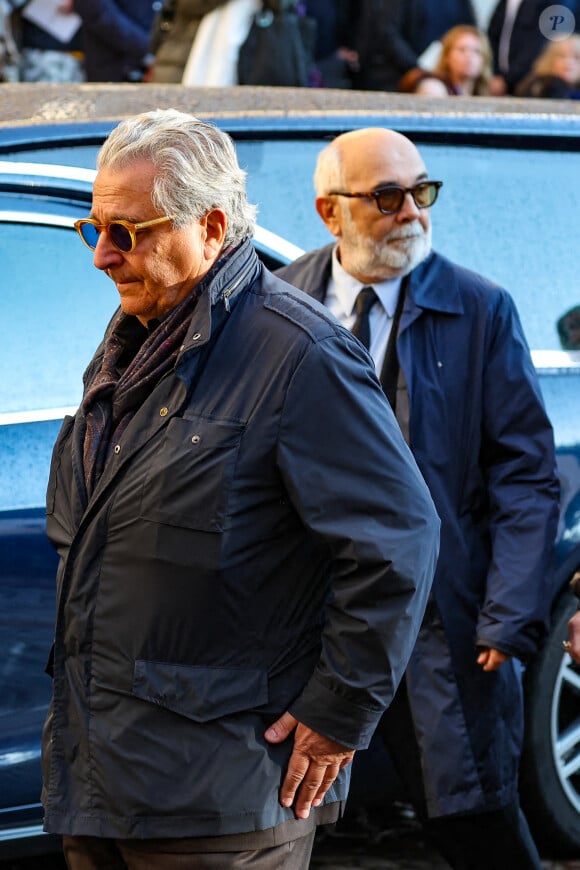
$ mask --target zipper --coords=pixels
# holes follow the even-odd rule
[[[244,281],[255,265],[252,257],[245,268],[237,277],[237,279],[233,285],[223,293],[223,301],[226,312],[230,313],[230,298],[241,284]]]

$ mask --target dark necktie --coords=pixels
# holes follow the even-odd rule
[[[383,389],[392,408],[396,412],[396,403],[399,368],[399,364],[397,350],[397,340],[400,322],[404,306],[404,302],[406,293],[406,281],[404,280],[400,289],[387,344],[382,368],[380,378]]]
[[[370,347],[370,329],[369,314],[372,307],[378,299],[373,288],[369,286],[361,289],[357,296],[355,305],[356,309],[356,320],[351,330],[352,334],[356,336],[368,350]]]

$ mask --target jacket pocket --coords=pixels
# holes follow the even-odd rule
[[[268,699],[267,673],[259,669],[198,666],[190,666],[155,661],[137,660],[134,666],[132,693],[139,698],[161,706],[196,722],[207,722],[217,718],[263,705]]]
[[[219,532],[223,530],[226,511],[226,496],[233,477],[237,455],[244,428],[242,423],[199,417],[174,419],[169,424],[143,488],[140,515],[144,519],[168,525],[205,531]]]

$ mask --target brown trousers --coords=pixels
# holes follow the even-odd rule
[[[314,829],[305,836],[277,846],[251,850],[203,852],[195,852],[195,839],[147,840],[118,840],[79,836],[63,836],[63,848],[68,870],[308,870],[315,834]],[[221,838],[217,837],[216,849]]]

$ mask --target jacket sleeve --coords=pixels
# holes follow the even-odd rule
[[[134,56],[145,56],[149,45],[149,30],[127,15],[111,0],[75,0],[75,10],[81,17],[84,29],[92,32],[115,49],[124,52],[129,45]]]
[[[381,714],[391,700],[404,671],[422,619],[435,568],[439,542],[439,522],[431,497],[388,405],[366,352],[347,331],[314,343],[293,376],[286,398],[279,437],[278,462],[289,496],[306,527],[330,553],[330,588],[320,659],[308,683],[290,708],[293,715],[306,725],[344,745],[359,749],[367,746]]]
[[[525,660],[534,654],[546,634],[554,592],[553,554],[558,518],[559,484],[556,473],[553,431],[545,411],[536,374],[515,306],[507,293],[502,291],[498,294],[488,325],[489,346],[484,374],[482,463],[487,482],[492,556],[488,573],[486,592],[477,627],[477,643],[515,655]]]

